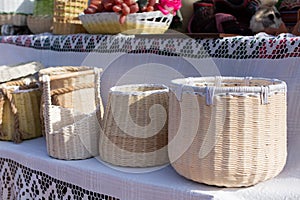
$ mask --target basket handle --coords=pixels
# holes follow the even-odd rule
[[[48,121],[51,119],[50,116],[51,96],[50,91],[50,76],[45,74],[45,75],[42,76],[43,88],[43,94],[44,110],[44,115],[43,113],[44,119],[44,126],[46,131],[44,132],[48,133],[52,133],[53,131],[53,129],[50,122]]]
[[[104,112],[104,108],[100,92],[101,78],[102,68],[94,68],[95,77],[94,81],[95,87],[95,97],[96,111],[96,115],[100,124],[101,127],[103,119]]]

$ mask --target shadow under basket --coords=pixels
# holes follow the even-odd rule
[[[196,182],[219,186],[234,187],[250,186],[274,177],[280,173],[285,165],[287,154],[287,119],[286,86],[285,82],[275,79],[240,77],[197,77],[172,80],[170,96],[169,123],[169,141],[168,150],[170,161],[174,169],[181,175]]]
[[[109,97],[104,118],[104,130],[100,133],[99,146],[99,150],[100,158],[104,161],[114,165],[128,167],[149,167],[162,165],[169,162],[167,151],[167,129],[168,97],[168,88],[162,85],[146,84],[137,84],[135,85],[125,85],[112,87],[109,92]]]
[[[84,67],[55,67],[53,68],[49,68],[40,71],[40,75],[43,85],[43,113],[47,146],[48,154],[52,157],[66,160],[83,159],[98,155],[98,142],[100,127],[97,116],[97,109],[102,105],[100,95],[100,74],[103,69]]]
[[[20,143],[24,140],[30,139],[42,136],[41,124],[40,119],[40,108],[41,92],[39,86],[36,82],[32,82],[26,85],[24,81],[12,81],[1,85],[0,90],[0,140],[5,140],[12,141],[16,143]]]

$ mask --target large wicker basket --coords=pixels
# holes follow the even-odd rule
[[[89,33],[94,34],[115,34],[119,33],[126,34],[161,34],[165,32],[169,27],[172,21],[173,15],[170,14],[166,15],[163,14],[159,11],[154,11],[152,12],[134,13],[126,16],[126,20],[124,24],[120,24],[119,19],[120,15],[113,12],[106,12],[91,14],[80,14],[79,19],[81,20],[84,27]]]
[[[28,78],[23,80],[7,82],[5,84],[1,84],[0,89],[0,139],[3,140],[14,141],[15,143],[19,143],[23,140],[30,139],[42,136],[42,133],[40,119],[40,108],[41,92],[39,88],[39,84],[33,81],[28,83]]]
[[[53,34],[69,34],[82,33],[86,33],[86,31],[82,25],[82,24],[78,17],[81,12],[88,6],[88,0],[54,0],[54,6],[53,27]]]
[[[55,67],[53,68],[49,68],[40,71],[40,75],[43,85],[43,95],[42,97],[44,106],[43,111],[44,123],[48,154],[55,158],[68,160],[89,158],[98,154],[98,141],[100,128],[97,117],[96,110],[99,109],[103,112],[100,105],[102,105],[100,95],[100,75],[101,69],[85,67]]]
[[[194,181],[211,185],[230,187],[250,186],[278,175],[285,165],[287,153],[286,100],[286,85],[284,81],[261,78],[224,77],[199,77],[173,80],[170,93],[169,126],[169,144],[168,148],[170,161],[175,170],[183,176]]]
[[[168,101],[168,88],[162,85],[144,84],[138,84],[132,85],[115,86],[110,89],[108,102],[104,116],[104,131],[100,133],[99,147],[100,157],[102,160],[114,165],[132,167],[146,167],[163,165],[169,162],[167,151],[167,123]]]

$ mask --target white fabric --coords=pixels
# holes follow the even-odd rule
[[[0,149],[0,157],[9,157],[31,168],[40,170],[56,178],[81,185],[86,188],[103,191],[126,200],[143,199],[200,199],[204,198],[227,199],[233,200],[238,199],[300,199],[300,158],[299,154],[300,140],[300,85],[299,81],[300,75],[300,61],[299,56],[279,59],[245,59],[207,58],[198,59],[146,54],[104,53],[73,52],[42,50],[6,44],[0,44],[0,65],[33,61],[38,61],[47,66],[73,65],[75,66],[84,65],[100,67],[104,69],[101,84],[101,91],[106,105],[109,88],[115,85],[134,83],[160,83],[168,85],[171,79],[194,76],[246,76],[270,78],[276,78],[287,82],[288,90],[288,156],[287,163],[281,174],[273,179],[248,188],[226,189],[191,182],[177,175],[170,166],[149,174],[128,174],[113,170],[102,164],[95,159],[91,159],[83,161],[73,161],[69,162],[51,159],[47,155],[44,141],[40,139],[25,142],[19,145],[15,145],[7,142],[1,142]]]

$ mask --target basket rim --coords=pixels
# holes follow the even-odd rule
[[[94,74],[95,72],[94,73],[95,68],[86,66],[77,66],[79,67],[73,66],[62,66],[60,67],[51,67],[45,68],[39,71],[39,76],[43,76],[46,75],[50,76],[50,80],[54,80],[58,79],[69,78],[84,75]],[[102,68],[98,68],[96,69],[100,71],[98,72],[102,72]],[[72,70],[70,69],[74,69],[74,71]]]
[[[269,92],[273,92],[282,90],[286,92],[286,84],[284,81],[277,79],[272,79],[260,77],[243,77],[221,76],[209,76],[207,77],[192,77],[175,79],[171,81],[172,86],[170,86],[174,88],[179,87],[183,93],[183,91],[186,91],[204,93],[206,92],[208,87],[212,87],[215,88],[215,92],[220,93],[224,92],[225,93],[259,93],[264,92],[266,87],[268,87]],[[224,87],[220,86],[216,86],[216,84],[212,85],[202,85],[204,86],[195,85],[195,83],[216,83],[217,79],[222,82],[223,81],[227,81],[229,80],[245,82],[253,81],[257,80],[258,81],[266,81],[270,83],[271,84],[266,85],[254,86],[228,86]]]
[[[109,91],[110,94],[125,95],[146,95],[164,93],[169,92],[169,88],[166,85],[162,84],[128,84],[124,85],[120,85],[111,87]],[[141,87],[147,88],[151,88],[153,87],[158,89],[149,90],[145,91],[137,91],[136,89]],[[123,90],[128,88],[134,89],[130,91],[125,91]]]

